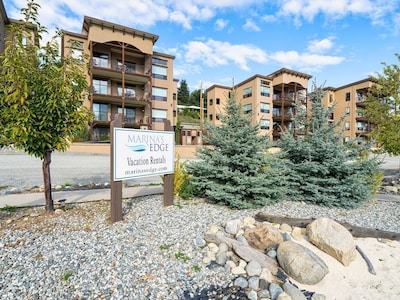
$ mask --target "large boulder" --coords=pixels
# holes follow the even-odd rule
[[[282,235],[278,229],[267,223],[262,224],[252,228],[245,231],[244,235],[249,245],[259,250],[264,251],[271,246],[275,244],[279,244],[284,241]]]
[[[307,235],[311,243],[313,243],[316,247],[330,255],[347,267],[356,257],[356,250],[353,237],[349,231],[343,226],[337,222],[328,218],[320,218],[307,225]]]
[[[329,270],[327,266],[323,260],[309,249],[292,241],[285,241],[280,244],[277,250],[277,258],[280,265],[287,274],[300,283],[312,285],[319,282],[328,274]]]

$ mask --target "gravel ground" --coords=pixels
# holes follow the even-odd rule
[[[203,265],[204,250],[194,245],[194,238],[202,236],[210,225],[220,225],[229,219],[253,216],[258,212],[304,218],[325,216],[362,226],[400,232],[400,202],[391,202],[371,201],[357,209],[351,210],[322,208],[318,206],[286,201],[260,209],[239,211],[205,203],[200,199],[167,208],[163,207],[161,196],[148,196],[124,200],[124,220],[111,225],[107,220],[109,213],[109,202],[86,203],[67,207],[69,209],[53,216],[44,215],[43,208],[21,209],[14,213],[3,213],[0,217],[1,224],[0,239],[0,299],[187,299],[187,295],[196,296],[196,291],[211,286],[226,286],[232,282],[232,275],[219,267],[210,269]]]

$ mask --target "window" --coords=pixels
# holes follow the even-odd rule
[[[347,130],[350,130],[350,122],[345,122],[345,128],[343,129]]]
[[[164,65],[166,66],[168,63],[168,61],[166,60],[161,59],[153,57],[152,60],[152,62],[153,64]]]
[[[21,39],[21,41],[22,45],[27,46],[28,44],[28,40],[26,36],[22,36]]]
[[[345,109],[345,113],[346,115],[350,115],[350,107],[346,107]]]
[[[220,98],[216,98],[216,105],[219,105],[220,103]]]
[[[260,129],[267,130],[271,129],[270,128],[270,120],[263,120],[263,118],[260,122]]]
[[[93,79],[93,93],[98,94],[108,94],[108,81],[99,79]]]
[[[213,119],[213,115],[211,113],[209,116],[209,120],[212,121]]]
[[[155,100],[163,101],[167,101],[167,89],[163,88],[153,87],[152,90],[152,99]]]
[[[71,49],[71,57],[74,59],[82,60],[83,56],[83,50],[79,49]]]
[[[108,66],[108,56],[107,54],[97,53],[95,52],[93,55],[93,60],[92,58],[93,66],[107,68]]]
[[[136,112],[136,110],[132,108],[124,108],[124,118],[125,122],[129,122],[131,123],[135,122]],[[118,114],[122,114],[122,107],[118,107]]]
[[[136,97],[136,90],[135,86],[125,86],[124,93],[125,96],[128,97]],[[122,96],[122,85],[118,85],[117,90],[118,88],[118,96]]]
[[[333,101],[333,95],[329,95],[329,103],[332,103]]]
[[[250,114],[252,111],[252,104],[246,104],[243,106],[243,110],[244,114]]]
[[[177,94],[175,93],[173,93],[173,100],[176,100],[177,98]]]
[[[363,96],[361,92],[357,91],[357,98],[358,102],[362,102],[363,100]]]
[[[363,131],[364,125],[364,123],[362,122],[357,122],[357,130],[359,131]]]
[[[262,96],[270,97],[270,87],[262,86],[260,87],[261,95]]]
[[[265,113],[270,113],[270,104],[268,103],[261,103],[260,108],[260,112]]]
[[[152,76],[153,78],[162,79],[166,80],[167,78],[167,68],[165,67],[153,65],[152,68]]]
[[[251,97],[252,95],[252,87],[248,87],[250,88],[247,88],[243,90],[243,98]]]
[[[108,106],[107,104],[93,103],[93,108],[94,118],[95,120],[104,121],[108,121]]]
[[[167,110],[156,109],[152,109],[152,121],[155,122],[164,122],[167,118]]]
[[[117,63],[117,69],[118,71],[122,71],[124,69],[125,72],[131,73],[135,73],[136,71],[136,63],[126,62],[123,64],[121,60],[118,60]]]
[[[269,86],[270,84],[270,82],[265,80],[262,80],[260,81],[261,85]]]
[[[350,137],[349,136],[345,136],[344,139],[344,143],[346,143],[350,142]]]
[[[280,108],[278,108],[274,107],[273,110],[273,116],[280,116],[281,115]]]
[[[212,106],[213,104],[213,99],[209,99],[209,106]]]
[[[346,95],[345,101],[346,99],[346,101],[350,101],[350,92],[347,92]]]

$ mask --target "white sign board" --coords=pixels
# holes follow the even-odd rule
[[[114,168],[113,173],[114,181],[118,181],[122,180],[161,174],[169,174],[174,173],[174,132],[165,131],[142,130],[122,128],[114,128]]]

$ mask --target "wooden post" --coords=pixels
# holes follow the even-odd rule
[[[174,175],[173,173],[171,174],[165,174],[164,177],[164,185],[163,204],[165,206],[169,206],[173,205],[174,191]],[[170,120],[165,120],[164,123],[164,130],[167,131],[173,131]]]
[[[122,118],[121,114],[116,114],[115,119],[111,122],[110,127],[110,182],[111,192],[110,209],[111,221],[112,223],[117,222],[122,220],[122,181],[114,181],[114,159],[115,155],[114,146],[114,128],[122,128]]]
[[[202,82],[201,80],[200,87],[200,120],[200,145],[203,145],[203,117],[204,119],[203,113],[204,115],[203,107],[204,107],[202,91]]]

